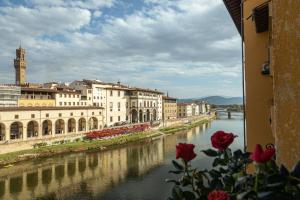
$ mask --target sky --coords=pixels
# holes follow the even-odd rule
[[[224,5],[222,0],[0,0],[0,83],[14,83],[15,75],[13,64],[15,56],[15,49],[21,45],[26,50],[27,68],[27,82],[40,83],[52,81],[65,82],[70,82],[74,80],[93,79],[110,82],[120,82],[125,85],[157,89],[177,98],[194,98],[214,95],[229,96],[242,96],[241,57],[240,37]]]

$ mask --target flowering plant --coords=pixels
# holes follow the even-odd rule
[[[300,161],[295,166],[291,172],[282,164],[279,168],[275,162],[275,147],[269,146],[264,150],[261,145],[256,145],[255,149],[253,153],[245,152],[241,150],[232,151],[229,147],[237,136],[231,133],[227,133],[223,131],[218,131],[211,136],[211,142],[214,149],[201,150],[205,155],[212,158],[212,165],[211,169],[204,169],[200,170],[191,166],[191,161],[197,156],[194,150],[195,145],[191,144],[179,143],[176,147],[176,159],[180,159],[181,163],[174,160],[172,162],[176,170],[169,171],[171,173],[182,176],[176,180],[166,180],[174,184],[171,197],[168,200],[260,200],[300,200]],[[255,167],[255,172],[249,174],[248,165],[252,163]]]

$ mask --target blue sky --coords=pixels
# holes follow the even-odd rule
[[[22,47],[26,49],[27,67],[27,81],[40,83],[51,81],[71,82],[72,80],[89,79],[95,79],[113,82],[120,80],[123,84],[134,86],[158,89],[178,98],[187,98],[213,95],[232,96],[241,96],[242,91],[241,76],[241,62],[240,39],[235,27],[221,0],[0,0],[0,42],[1,46],[0,61],[0,83],[14,83],[14,77],[13,60],[15,56],[15,50],[22,42]]]

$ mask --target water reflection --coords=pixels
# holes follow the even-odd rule
[[[82,153],[67,155],[21,163],[16,165],[12,168],[0,169],[0,199],[11,200],[25,200],[29,199],[46,200],[69,200],[84,199],[88,200],[95,199],[115,199],[114,195],[124,192],[128,198],[122,199],[136,199],[136,197],[130,197],[134,192],[126,194],[127,189],[121,192],[110,192],[123,185],[138,180],[142,181],[143,177],[153,172],[154,169],[159,169],[164,165],[174,159],[175,147],[178,142],[183,142],[187,141],[197,144],[207,143],[207,139],[202,139],[209,136],[204,130],[211,130],[211,123],[207,123],[192,129],[188,131],[165,137],[155,139],[151,139],[106,151],[93,153]],[[147,196],[142,192],[149,192],[149,186],[144,187],[134,182],[133,191],[138,187],[141,196]],[[165,186],[163,181],[168,175],[165,171],[157,175],[158,180],[152,180],[154,185],[158,182]],[[148,199],[158,198],[166,199],[157,192],[153,194],[154,196]],[[164,188],[157,188],[157,190],[167,190]],[[139,198],[143,200],[148,198]]]

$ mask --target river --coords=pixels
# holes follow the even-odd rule
[[[172,169],[171,160],[175,158],[175,147],[178,142],[186,142],[195,144],[197,156],[191,163],[201,168],[207,168],[211,162],[199,151],[210,147],[210,138],[211,134],[218,130],[223,130],[232,132],[239,136],[233,146],[233,148],[238,148],[243,147],[243,123],[241,115],[234,115],[233,119],[226,119],[225,115],[218,119],[206,124],[196,127],[191,130],[168,136],[151,139],[130,144],[110,150],[93,153],[79,153],[59,156],[43,159],[38,159],[17,164],[10,168],[0,169],[0,199],[9,200],[27,200],[31,199],[40,200],[109,200],[153,200],[166,199],[170,193],[173,184],[167,183],[164,180],[173,176],[167,172]]]

